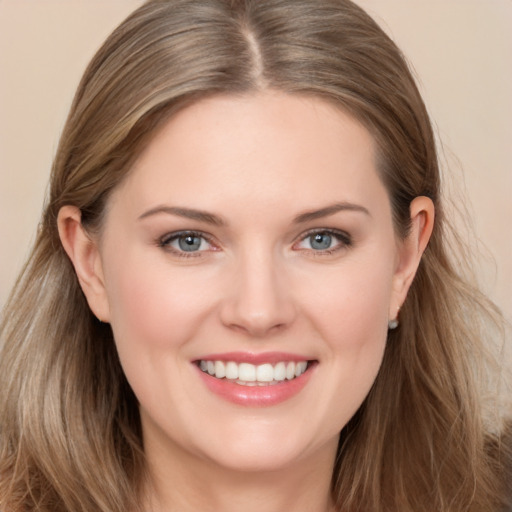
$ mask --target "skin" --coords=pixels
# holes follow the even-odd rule
[[[180,112],[164,126],[139,158],[126,180],[112,193],[101,235],[92,239],[80,225],[80,212],[73,206],[64,207],[59,214],[59,233],[94,314],[111,324],[124,371],[139,400],[145,448],[152,482],[147,505],[156,510],[279,511],[332,511],[329,489],[339,432],[361,405],[379,370],[386,341],[389,320],[395,318],[409,288],[432,230],[434,211],[431,201],[421,196],[411,203],[412,231],[405,242],[395,238],[388,195],[376,171],[374,143],[370,134],[359,122],[320,99],[268,91],[254,95],[205,99]],[[207,390],[193,361],[207,354],[236,351],[255,353],[283,350],[317,362],[305,387],[294,397],[271,407],[246,407],[232,403]],[[168,234],[189,229],[206,235],[199,250],[184,258],[177,239],[167,246]],[[220,218],[222,224],[187,218],[172,212],[153,211],[163,206],[203,210]],[[311,230],[334,231],[328,252],[312,245]],[[299,215],[335,205],[352,205],[350,209],[319,213],[317,218],[296,222]]]

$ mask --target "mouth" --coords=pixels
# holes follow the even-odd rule
[[[282,352],[251,353],[238,351],[205,355],[191,362],[196,367],[198,376],[208,390],[222,399],[240,406],[251,407],[261,407],[274,406],[292,399],[301,393],[311,380],[320,361],[299,355]]]
[[[314,361],[302,360],[304,361],[280,361],[274,364],[269,363],[255,364],[244,362],[239,363],[232,361],[202,359],[195,362],[201,371],[216,379],[227,381],[236,384],[244,386],[271,386],[294,380],[298,378],[306,372],[314,363]]]

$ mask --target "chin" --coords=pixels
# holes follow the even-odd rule
[[[223,439],[229,439],[224,444],[209,442],[203,453],[215,464],[230,471],[245,472],[274,472],[293,468],[297,468],[298,464],[312,456],[324,452],[328,458],[332,458],[338,443],[339,433],[335,432],[332,436],[313,435],[305,436],[301,421],[296,430],[277,428],[278,425],[266,425],[266,429],[260,424],[260,428],[248,429],[242,434],[234,434]]]
[[[244,473],[267,473],[276,472],[290,468],[304,457],[300,450],[295,451],[271,448],[268,445],[262,448],[258,445],[253,447],[248,446],[243,448],[229,448],[221,453],[210,454],[210,460],[218,466],[230,471]]]

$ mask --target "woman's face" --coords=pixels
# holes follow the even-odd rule
[[[374,142],[368,131],[352,118],[319,99],[269,92],[241,97],[213,97],[185,109],[167,123],[139,158],[129,176],[111,197],[100,242],[96,270],[103,284],[106,306],[100,314],[111,323],[122,366],[139,402],[146,451],[156,457],[190,457],[235,469],[277,469],[302,460],[333,456],[339,433],[364,400],[380,368],[386,341],[388,320],[393,317],[406,292],[402,246],[394,237],[389,198],[376,170]]]

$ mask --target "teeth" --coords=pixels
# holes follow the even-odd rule
[[[291,362],[289,362],[286,367],[286,379],[290,380],[294,378],[295,374],[295,363]]]
[[[237,380],[239,375],[238,365],[236,363],[232,362],[228,362],[226,365],[226,378],[232,380]]]
[[[307,362],[300,362],[296,364],[295,373],[295,377],[299,377],[301,374],[305,372],[307,366]]]
[[[291,380],[303,374],[306,370],[308,366],[307,361],[296,362],[279,362],[274,365],[267,363],[259,365],[255,365],[248,363],[242,363],[238,364],[232,361],[226,362],[222,361],[200,360],[199,365],[200,369],[210,375],[220,379],[224,378],[235,381],[240,384],[251,386],[264,385],[270,383],[275,383],[286,380]]]
[[[272,382],[274,379],[274,369],[272,365],[270,364],[264,364],[256,367],[256,380],[259,382]]]
[[[215,375],[217,378],[221,378],[225,377],[226,373],[226,370],[224,362],[220,361],[216,361],[215,364]]]
[[[254,365],[246,363],[242,363],[238,365],[239,380],[247,382],[252,382],[256,381],[256,368]]]
[[[276,364],[274,368],[274,379],[277,381],[281,381],[285,380],[286,376],[286,364],[283,362],[279,362],[281,363]]]

